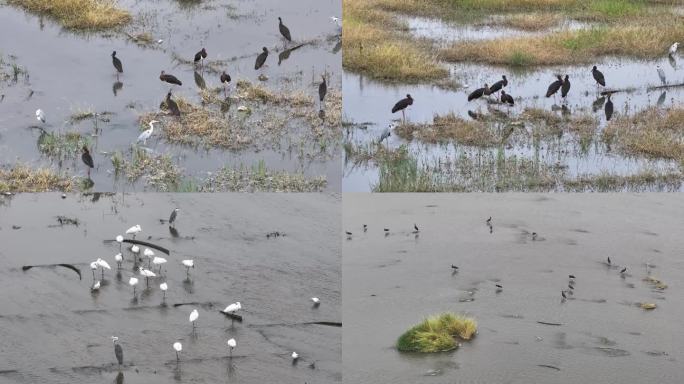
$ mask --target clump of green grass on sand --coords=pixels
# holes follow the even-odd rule
[[[182,183],[182,171],[173,161],[170,155],[163,154],[153,155],[141,148],[137,148],[133,150],[129,159],[123,158],[121,154],[115,154],[112,158],[112,163],[116,170],[121,168],[128,180],[132,182],[136,181],[142,177],[146,184],[158,191],[165,192],[178,190]]]
[[[68,132],[64,133],[54,132],[49,132],[43,131],[39,137],[38,142],[40,152],[51,158],[62,160],[78,157],[76,156],[81,153],[82,146],[91,147],[91,141],[89,137],[81,135],[79,132]]]
[[[399,351],[406,352],[414,352],[431,353],[448,351],[453,350],[459,347],[459,340],[469,340],[477,333],[477,323],[473,318],[462,315],[451,313],[443,313],[443,314],[432,316],[427,318],[422,322],[416,325],[401,335],[397,341],[397,347]]]
[[[112,0],[7,0],[8,4],[18,6],[23,8],[30,12],[47,15],[54,18],[67,29],[97,30],[115,27],[122,26],[130,22],[132,18],[130,13],[127,10],[119,8],[116,1]]]
[[[201,192],[320,192],[324,190],[327,184],[325,177],[319,177],[309,178],[302,174],[298,173],[291,173],[284,171],[277,171],[268,169],[264,161],[260,161],[252,167],[241,166],[236,168],[225,167],[221,169],[204,182],[200,189]]]
[[[667,110],[663,110],[653,107],[631,116],[622,116],[611,121],[604,130],[602,139],[608,146],[614,146],[620,151],[632,155],[640,155],[652,158],[662,158],[680,161],[684,161],[684,108],[675,108]]]
[[[0,168],[0,192],[11,192],[15,193],[24,192],[41,192],[60,191],[67,192],[73,190],[75,186],[73,179],[60,175],[49,169],[44,168],[34,169],[24,165],[15,165],[11,168]]]

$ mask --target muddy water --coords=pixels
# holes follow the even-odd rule
[[[20,162],[38,166],[50,164],[50,160],[39,155],[37,148],[38,130],[29,127],[36,124],[35,109],[42,108],[47,116],[46,130],[65,131],[74,129],[84,134],[94,134],[94,122],[87,121],[70,128],[65,122],[73,112],[84,109],[113,112],[108,121],[98,123],[99,135],[94,139],[96,171],[91,175],[97,191],[128,190],[132,188],[113,179],[111,163],[105,153],[120,150],[126,153],[140,132],[136,117],[142,113],[157,110],[170,87],[158,79],[161,69],[173,74],[183,82],[183,86],[175,90],[175,96],[198,100],[193,66],[174,61],[174,53],[190,61],[199,48],[206,47],[209,60],[229,60],[225,68],[234,79],[247,79],[257,83],[260,72],[269,77],[266,86],[272,89],[310,89],[311,95],[317,94],[317,84],[323,71],[331,75],[331,88],[340,88],[341,53],[336,49],[336,28],[328,17],[341,14],[339,1],[303,1],[292,7],[277,1],[240,1],[218,0],[203,2],[156,1],[150,2],[128,0],[118,2],[137,18],[132,28],[134,32],[148,31],[164,42],[143,49],[120,34],[79,35],[64,31],[53,22],[8,6],[0,6],[0,35],[22,37],[3,39],[2,54],[17,56],[17,63],[29,71],[29,81],[1,89],[5,97],[0,106],[0,164]],[[309,130],[293,123],[288,129],[288,137],[275,138],[276,146],[249,148],[243,151],[205,150],[166,144],[159,138],[148,143],[155,153],[169,153],[188,176],[201,178],[224,165],[251,165],[263,159],[270,168],[302,172],[311,176],[327,175],[330,190],[339,190],[339,169],[336,151],[317,157],[300,156],[290,145]],[[292,52],[288,59],[278,64],[278,53],[282,51],[285,43],[278,31],[278,15],[289,25],[294,41],[313,43]],[[254,62],[263,45],[273,50],[262,72],[253,71]],[[123,63],[124,73],[119,79],[121,88],[113,92],[117,82],[110,55],[114,49]],[[85,177],[85,169],[79,159],[62,164],[61,168]],[[205,70],[202,74],[207,86],[220,86],[218,75]],[[305,147],[304,152],[318,153],[319,147],[314,143]],[[238,119],[235,105],[227,117]],[[143,186],[132,186],[139,191]]]
[[[601,101],[596,84],[591,74],[591,66],[553,66],[520,71],[505,67],[466,63],[448,65],[452,78],[464,86],[454,92],[431,85],[384,84],[347,71],[344,75],[344,115],[347,120],[356,123],[368,123],[365,130],[354,130],[348,140],[358,145],[377,140],[384,128],[401,118],[401,114],[391,114],[393,104],[410,92],[415,102],[407,111],[407,120],[418,123],[431,122],[435,114],[442,115],[452,112],[469,120],[468,110],[487,114],[490,107],[515,116],[527,108],[539,108],[561,114],[561,108],[564,103],[570,114],[595,116],[601,128],[607,123],[604,111],[605,98]],[[652,106],[669,107],[677,105],[684,95],[684,87],[675,87],[659,91],[649,87],[661,85],[655,66],[660,65],[665,72],[668,83],[684,83],[681,59],[664,57],[655,61],[640,61],[621,58],[606,58],[597,64],[605,76],[609,88],[630,90],[612,95],[615,112],[612,117],[630,115]],[[541,149],[547,164],[559,163],[567,166],[569,176],[607,172],[623,175],[635,174],[644,169],[664,171],[678,168],[676,163],[664,160],[649,160],[641,158],[629,158],[610,152],[600,143],[593,143],[592,150],[581,153],[568,141],[562,151],[556,151],[557,146],[548,145]],[[452,40],[473,39],[474,30],[491,38],[509,30],[486,27],[458,27],[424,19],[410,19],[411,30],[416,36],[437,39],[423,26],[438,23]],[[506,75],[509,81],[506,92],[514,96],[516,105],[510,109],[496,104],[490,105],[484,100],[468,102],[467,97],[475,89],[500,80],[502,75]],[[345,166],[343,186],[344,191],[368,191],[377,181],[378,171],[372,164],[366,167]],[[409,144],[412,151],[430,165],[441,158],[450,157],[456,150],[474,150],[460,145],[447,148],[413,142]],[[572,88],[565,103],[558,97],[545,98],[546,89],[555,80],[556,73],[569,74]],[[527,145],[515,145],[506,149],[506,154],[530,157],[535,149]],[[394,147],[408,143],[393,134],[388,142]]]
[[[343,230],[353,231],[353,239],[343,241],[344,311],[343,358],[345,381],[371,383],[451,383],[455,382],[520,383],[540,382],[549,383],[585,382],[606,383],[644,381],[675,382],[682,369],[680,320],[684,313],[681,299],[684,291],[678,283],[684,276],[684,265],[679,257],[684,251],[684,242],[679,235],[684,207],[679,196],[669,194],[545,195],[530,194],[472,195],[344,194]],[[428,315],[444,311],[464,312],[478,319],[480,334],[453,353],[425,355],[399,353],[393,346],[399,334]],[[670,286],[659,293],[643,282],[647,262],[654,265],[650,273]],[[575,294],[562,304],[560,291],[567,288],[569,274],[576,275]],[[658,308],[648,312],[634,306],[636,302],[655,302]],[[492,216],[493,232],[484,224],[488,216]],[[419,237],[412,234],[414,222],[420,227]],[[460,273],[452,274],[451,264],[460,266]],[[618,269],[627,266],[628,272],[622,278]],[[563,324],[558,326],[541,325],[538,321]],[[503,291],[496,294],[495,283],[503,285]],[[390,228],[390,236],[383,236],[383,228]],[[612,258],[613,267],[604,263],[607,257]],[[369,225],[367,234],[361,230],[363,224]],[[539,233],[533,242],[531,232]]]
[[[93,198],[72,196],[63,200],[56,194],[26,195],[0,199],[0,287],[3,293],[0,303],[0,336],[4,342],[0,354],[0,383],[65,383],[88,382],[163,383],[176,382],[211,383],[316,382],[341,382],[341,328],[309,324],[320,321],[341,322],[339,225],[339,197],[324,194],[270,195],[173,195],[151,194]],[[133,274],[133,255],[124,248],[124,267],[117,272],[114,256],[119,250],[116,243],[105,242],[137,222],[144,230],[138,238],[170,249],[168,263],[163,266],[162,278],[152,278],[147,289],[143,277],[138,286],[136,301],[127,282]],[[113,267],[106,273],[99,292],[91,293],[92,276],[88,263],[100,256]],[[244,322],[235,324],[216,311],[235,301],[242,302]],[[82,280],[70,269],[33,268],[22,273],[22,265],[72,263],[82,271]],[[117,335],[124,351],[124,366],[118,370],[110,336]],[[174,206],[181,208],[174,235],[158,219],[166,219]],[[79,219],[79,225],[57,226],[57,215]],[[194,336],[187,316],[196,307],[200,314]],[[172,344],[177,340],[183,343],[182,361],[178,366]],[[191,258],[196,262],[188,278],[180,260]],[[231,360],[225,342],[232,337],[239,342]],[[164,280],[169,284],[164,306],[159,284]],[[289,355],[296,350],[302,357],[297,365],[292,365]],[[311,296],[321,297],[321,307],[312,308]],[[268,239],[265,234],[276,230],[285,235]],[[174,303],[198,303],[174,307]],[[315,369],[308,368],[315,360]]]

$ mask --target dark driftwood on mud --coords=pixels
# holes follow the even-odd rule
[[[150,248],[153,248],[168,255],[170,255],[170,251],[167,249],[158,245],[151,243],[143,241],[131,239],[124,239],[123,242],[132,244],[143,245]],[[105,242],[114,242],[117,240],[105,240]]]
[[[560,368],[555,366],[543,364],[540,364],[537,366],[541,367],[553,369],[558,371],[562,370]]]
[[[243,321],[243,317],[239,315],[224,312],[220,310],[218,312],[222,314],[227,317],[231,318],[233,320],[237,320],[235,321],[241,322]]]
[[[323,321],[319,321],[317,322],[307,322],[302,324],[304,324],[310,325],[308,324],[315,325],[320,325],[338,327],[342,327],[342,323],[340,322],[331,322]]]
[[[537,321],[537,323],[545,325],[556,326],[560,326],[563,324],[559,323],[555,323],[542,321]]]
[[[34,268],[40,268],[38,267],[47,268],[53,268],[59,266],[64,267],[70,269],[74,271],[78,274],[80,281],[82,278],[81,273],[80,269],[79,269],[73,265],[64,263],[61,263],[57,264],[35,265],[30,265],[22,266],[22,271],[26,271],[31,269]]]

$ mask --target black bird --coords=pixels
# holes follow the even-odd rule
[[[610,257],[607,257],[607,262],[610,266],[611,263],[612,265]]]
[[[408,106],[412,105],[414,100],[413,99],[410,94],[406,94],[406,98],[402,99],[395,104],[392,109],[392,113],[396,113],[398,111],[402,111],[402,115],[404,122],[405,120],[405,115],[404,111]]]
[[[548,88],[545,96],[548,98],[557,93],[563,84],[563,80],[561,76],[556,74],[557,80],[550,84]]]
[[[452,269],[457,270],[459,269],[459,267],[452,264],[451,267]]]
[[[575,276],[571,274],[569,275],[568,275],[570,279],[575,279]]]
[[[384,232],[389,232],[389,228],[384,228]]]
[[[111,55],[112,57],[112,61],[113,65],[118,73],[123,73],[123,69],[121,61],[116,57],[116,51],[113,51]]]
[[[605,106],[605,112],[606,120],[609,121],[611,120],[613,114],[613,110],[614,108],[613,103],[611,100],[611,96],[609,93],[607,99]]]
[[[476,112],[469,110],[467,112],[470,117],[474,120],[477,120],[481,117]]]
[[[508,82],[506,77],[507,76],[503,75],[501,80],[498,81],[493,84],[492,85],[489,89],[489,94],[494,93],[500,91],[503,87],[507,86]]]
[[[261,68],[264,64],[268,56],[268,49],[265,47],[262,48],[262,53],[261,53],[257,56],[254,69],[257,70]]]
[[[468,102],[473,100],[478,99],[484,95],[488,95],[490,94],[488,85],[484,83],[484,87],[476,89],[476,90],[469,94],[468,98]]]
[[[159,77],[161,81],[166,82],[171,84],[175,84],[180,86],[183,84],[182,83],[179,79],[172,75],[168,74],[167,74],[162,70],[160,75]]]
[[[366,232],[367,230],[367,225],[365,224],[363,224],[363,231]]]
[[[512,106],[514,105],[514,101],[513,97],[509,94],[505,93],[505,91],[503,90],[501,90],[501,102],[505,103],[503,104],[509,104],[507,105]]]
[[[538,233],[534,232],[532,234],[532,239],[533,241],[536,240],[537,236],[537,234]]]
[[[118,337],[116,337],[112,336],[112,340],[114,344],[114,350],[119,366],[123,364],[123,351],[122,347],[118,344]]]
[[[565,293],[565,291],[561,291],[561,294],[563,299],[567,299],[567,297]]]
[[[352,232],[347,231],[345,232],[348,237],[351,237],[352,236]]]
[[[605,82],[605,78],[602,72],[599,71],[596,66],[593,66],[592,71],[592,73],[593,77],[598,84],[605,87],[606,83]]]
[[[175,208],[170,215],[169,220],[169,226],[174,225],[175,221],[177,217],[177,214],[179,210],[178,208]]]
[[[574,286],[571,284],[568,285],[568,286],[570,290],[574,290]]]
[[[571,84],[569,80],[569,77],[566,73],[566,75],[561,88],[561,94],[562,98],[565,98],[570,90]]]
[[[283,24],[281,17],[278,17],[279,23],[279,29],[282,36],[287,40],[291,42],[292,41],[290,32],[288,28]]]
[[[414,228],[415,232],[419,232],[419,229],[416,224],[414,224]]]
[[[174,100],[171,99],[172,93],[170,90],[167,94],[166,101],[166,106],[168,110],[172,116],[181,116],[181,113],[177,104]]]
[[[499,284],[495,284],[495,285],[497,289],[497,290],[501,290],[503,289],[502,285]]]
[[[490,216],[486,221],[487,225],[491,225],[492,217]]]
[[[231,82],[231,76],[224,71],[223,71],[220,77],[220,80],[223,85],[224,83],[224,94],[226,90],[226,86]]]
[[[627,270],[626,266],[625,268],[623,268],[620,272],[620,274],[624,274]]]
[[[319,95],[319,99],[321,103],[323,102],[325,97],[327,93],[327,85],[326,80],[324,75],[322,75],[322,82],[319,86],[318,91]]]
[[[197,52],[194,56],[194,63],[197,64],[200,60],[204,61],[202,60],[207,57],[207,53],[204,47],[201,50]]]
[[[82,149],[82,153],[81,157],[83,162],[87,165],[88,169],[88,176],[90,176],[90,170],[94,167],[94,163],[91,155],[87,147],[83,145]]]

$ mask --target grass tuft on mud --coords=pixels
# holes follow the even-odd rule
[[[43,131],[39,137],[38,144],[40,152],[51,158],[59,160],[63,160],[75,158],[80,154],[83,146],[90,147],[91,145],[91,141],[89,137],[81,135],[79,132],[68,132],[64,133],[54,132],[49,132]]]
[[[43,168],[37,169],[33,169],[25,165],[15,165],[11,168],[0,168],[0,192],[10,192],[14,193],[27,192],[44,192],[59,191],[68,192],[73,190],[75,186],[73,179],[60,175],[49,169]]]
[[[408,123],[397,126],[395,130],[398,136],[406,140],[411,140],[415,138],[427,143],[437,143],[453,141],[464,145],[485,147],[489,147],[501,143],[501,139],[488,123],[477,121],[466,120],[452,113],[443,116],[435,115],[432,124],[420,124]]]
[[[401,335],[397,341],[397,347],[399,351],[406,352],[415,352],[428,353],[443,352],[453,350],[459,347],[459,340],[469,340],[477,333],[477,323],[473,318],[458,314],[450,313],[443,313],[443,314],[432,316],[427,318],[422,322],[416,325]]]
[[[252,167],[240,166],[236,168],[224,167],[207,179],[200,189],[203,192],[320,192],[324,190],[327,184],[324,176],[319,177],[309,178],[300,173],[291,173],[284,171],[279,171],[268,169],[264,161],[260,161]]]
[[[122,26],[128,24],[132,18],[130,13],[126,10],[119,7],[116,1],[112,0],[7,0],[8,4],[21,7],[30,12],[47,15],[55,19],[63,26],[68,29],[89,30],[99,30]]]
[[[142,177],[147,185],[160,192],[176,191],[181,187],[182,177],[182,171],[173,161],[170,155],[164,154],[151,154],[147,150],[140,148],[134,148],[129,159],[123,159],[120,154],[112,156],[112,163],[116,169],[123,169],[125,175],[130,182],[134,182]]]

